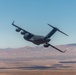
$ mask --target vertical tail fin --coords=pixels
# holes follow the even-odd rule
[[[53,28],[52,31],[49,32],[44,39],[50,38],[57,30],[56,28]]]

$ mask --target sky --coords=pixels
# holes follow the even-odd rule
[[[32,33],[38,35],[36,34],[45,36],[53,29],[46,24],[48,23],[58,28],[69,35],[68,37],[58,32],[55,33],[51,38],[50,44],[55,45],[68,44],[72,43],[76,43],[76,0],[0,0],[0,48],[15,48],[27,46],[37,46],[23,39],[23,36],[19,33],[15,32],[15,30],[16,28],[11,25],[12,21],[15,20],[15,24],[28,31]]]

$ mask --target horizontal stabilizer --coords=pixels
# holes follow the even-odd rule
[[[67,36],[69,36],[67,34],[55,27],[49,24],[48,23],[49,26],[55,29],[57,29],[57,31],[58,31]]]

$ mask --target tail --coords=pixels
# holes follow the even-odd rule
[[[68,35],[57,28],[49,24],[48,25],[53,28],[52,31],[49,32],[44,39],[50,38],[56,31],[58,31],[67,36],[68,36]]]
[[[49,24],[48,23],[49,26],[55,29],[57,29],[57,31],[58,31],[67,36],[69,36],[67,34],[55,27]]]

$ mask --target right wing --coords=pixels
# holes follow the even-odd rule
[[[14,20],[12,23],[13,27],[14,25],[19,31],[18,32],[22,30],[25,36],[25,34],[27,34],[29,35],[27,35],[28,39],[34,36],[35,35],[31,33],[18,26],[14,24]]]

